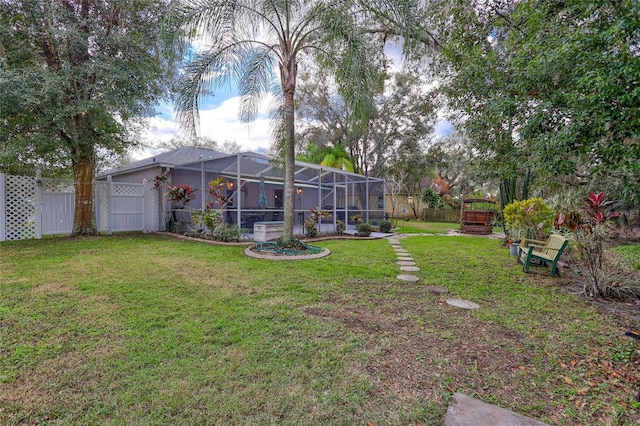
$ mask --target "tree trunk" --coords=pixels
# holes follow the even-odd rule
[[[79,154],[73,165],[74,173],[75,203],[75,210],[73,228],[71,236],[89,235],[94,236],[98,234],[95,218],[94,195],[95,190],[94,187],[95,161],[91,158],[86,158],[85,155]]]
[[[294,111],[294,100],[297,69],[295,58],[286,54],[280,66],[280,74],[284,97],[285,148],[284,197],[284,223],[283,238],[284,240],[293,238],[295,199],[295,134]]]

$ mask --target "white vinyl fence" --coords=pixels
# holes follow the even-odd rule
[[[73,224],[75,196],[72,180],[57,180],[37,177],[7,175],[0,173],[0,241],[39,238],[46,235],[71,233]],[[99,231],[109,233],[121,231],[132,231],[153,232],[161,229],[160,205],[159,194],[151,181],[137,184],[112,182],[110,178],[105,182],[96,182],[95,200],[97,224]]]

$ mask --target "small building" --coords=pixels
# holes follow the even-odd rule
[[[284,168],[282,162],[267,155],[251,152],[228,154],[204,148],[184,147],[147,158],[122,167],[104,172],[96,179],[105,180],[109,177],[114,182],[140,183],[144,180],[153,181],[160,176],[166,176],[171,185],[184,184],[196,188],[195,198],[188,203],[187,210],[205,209],[214,200],[208,191],[209,182],[221,177],[228,201],[222,208],[226,222],[246,228],[252,228],[254,222],[283,220],[284,211]],[[330,214],[321,223],[334,226],[339,219],[350,227],[354,227],[353,216],[360,215],[365,222],[375,225],[383,220],[385,211],[385,189],[384,180],[360,175],[339,169],[303,162],[295,162],[295,222],[301,235],[303,221],[308,219],[311,209],[319,208]],[[159,229],[164,229],[175,209],[166,196],[166,182],[157,188],[163,192],[159,207]]]

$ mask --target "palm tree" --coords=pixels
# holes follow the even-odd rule
[[[200,50],[186,66],[184,78],[179,88],[178,117],[183,127],[197,132],[199,100],[214,87],[235,80],[242,98],[240,116],[245,122],[256,118],[258,102],[271,92],[276,66],[279,72],[278,98],[280,102],[278,110],[279,123],[275,142],[284,144],[285,181],[284,230],[283,238],[293,237],[295,147],[294,104],[299,60],[305,54],[331,69],[348,105],[356,115],[367,116],[377,75],[372,63],[371,49],[366,42],[367,33],[357,23],[364,16],[355,12],[353,0],[213,0],[182,0],[176,2],[174,10],[181,21],[186,42],[196,44]]]
[[[299,160],[322,165],[323,166],[332,167],[342,169],[348,172],[354,172],[353,162],[350,156],[346,151],[344,147],[340,144],[332,146],[319,146],[311,142],[307,147],[307,153],[298,156]]]

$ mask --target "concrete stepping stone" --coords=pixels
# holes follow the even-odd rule
[[[401,274],[402,275],[398,275],[397,278],[402,281],[409,282],[415,282],[419,281],[420,278],[417,276],[413,275],[409,275]]]
[[[447,299],[447,304],[464,309],[477,309],[481,306],[473,302],[461,299]]]
[[[415,272],[420,271],[420,268],[415,266],[401,266],[400,269],[400,271],[405,272]]]
[[[446,289],[438,286],[427,286],[426,289],[431,292],[435,294],[446,294],[450,292]]]
[[[402,250],[396,249],[396,254],[409,254],[409,252],[407,250],[401,249]]]
[[[403,261],[399,261],[396,263],[400,266],[416,266],[416,262],[412,261],[408,261],[402,260]]]
[[[415,260],[412,257],[408,256],[399,256],[398,259],[398,261],[408,261],[412,262]]]
[[[454,393],[451,403],[447,410],[444,420],[444,426],[479,426],[508,425],[531,426],[549,426],[537,420],[529,418],[514,412],[470,397],[461,393]]]

